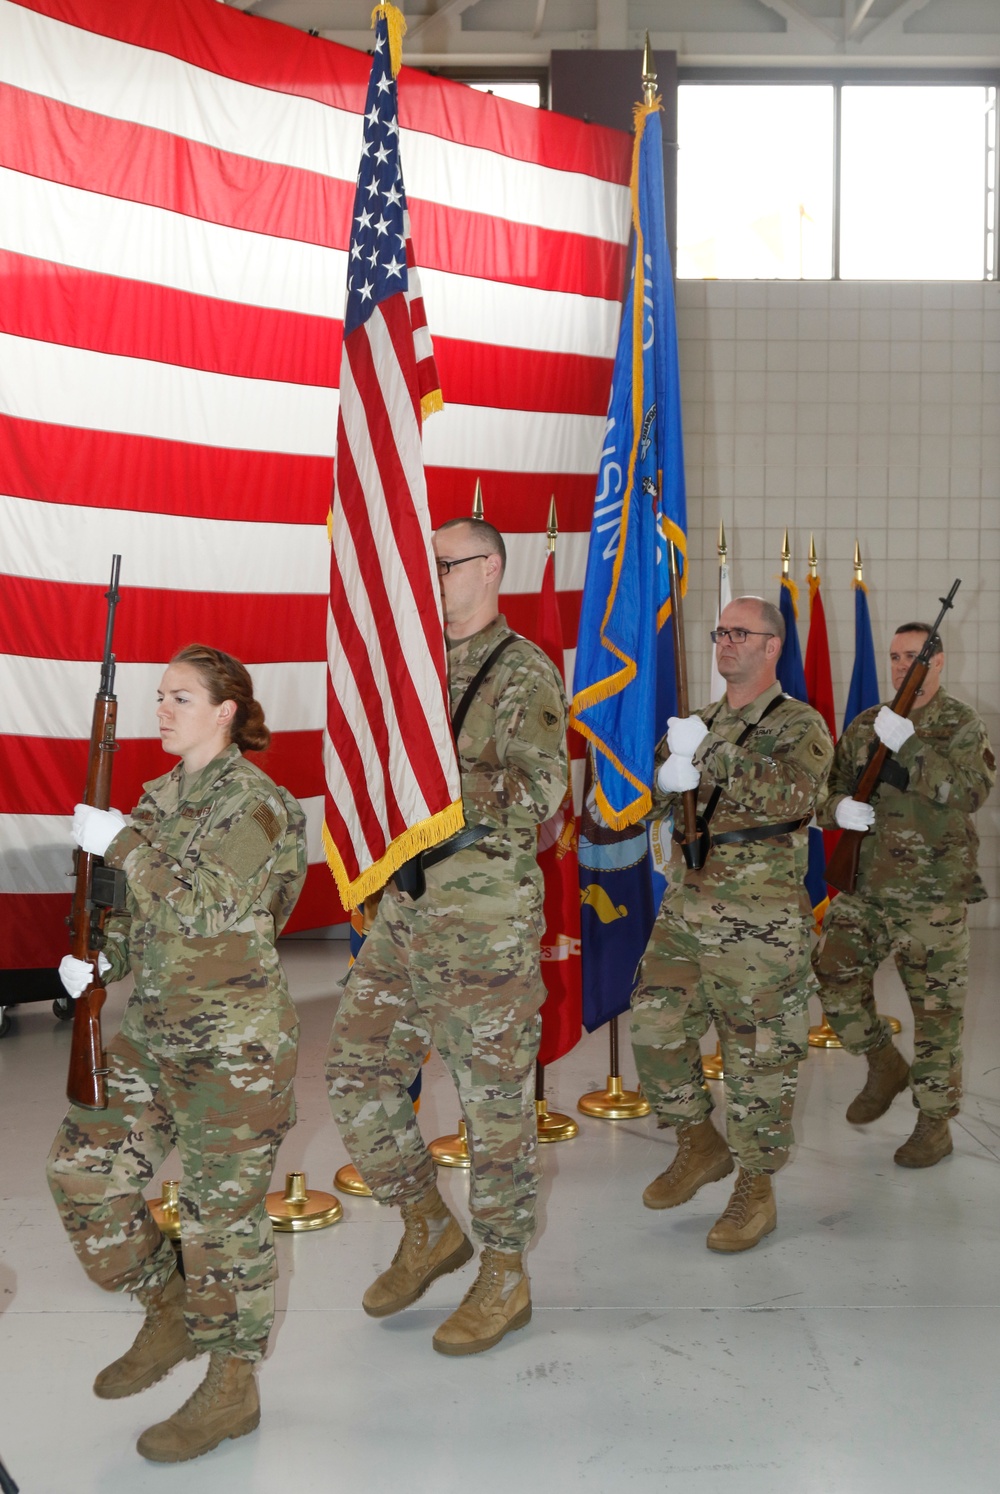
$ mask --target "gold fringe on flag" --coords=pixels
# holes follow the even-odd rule
[[[462,802],[459,798],[442,811],[411,827],[391,843],[381,858],[351,881],[327,826],[323,825],[323,840],[327,861],[346,912],[351,912],[357,905],[383,888],[394,872],[418,852],[435,847],[463,828],[465,824]]]
[[[431,414],[443,410],[444,404],[442,393],[440,389],[436,389],[423,395],[421,399],[421,409],[422,419],[426,420]]]
[[[401,11],[394,5],[386,3],[375,6],[371,15],[371,28],[375,29],[379,17],[384,16],[387,24],[391,68],[393,79],[397,76],[401,65],[402,55],[402,39],[407,30],[407,24]]]

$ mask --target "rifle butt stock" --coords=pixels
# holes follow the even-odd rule
[[[69,1100],[80,1107],[92,1110],[106,1110],[108,1102],[106,1079],[107,1069],[102,1040],[100,1013],[105,997],[103,986],[93,986],[75,1002],[72,1043],[66,1093]]]

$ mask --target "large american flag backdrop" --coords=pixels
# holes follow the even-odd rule
[[[169,767],[155,734],[154,691],[169,654],[195,638],[231,650],[249,664],[275,738],[262,766],[302,800],[310,822],[310,875],[291,927],[310,928],[344,918],[322,847],[328,539],[348,242],[370,58],[205,0],[0,0],[0,937],[0,969],[53,965],[67,946],[69,811],[82,790],[112,551],[123,554],[117,629],[119,741],[112,801],[127,810],[145,781]],[[627,136],[515,105],[403,68],[399,78],[401,140],[413,237],[446,408],[425,424],[424,451],[432,523],[469,512],[478,475],[487,517],[507,533],[510,555],[503,607],[513,627],[534,633],[550,495],[558,501],[560,598],[567,643],[574,642],[617,330],[629,217]]]

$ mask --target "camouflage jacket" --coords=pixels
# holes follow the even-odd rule
[[[105,953],[112,963],[109,980],[121,979],[131,965],[139,997],[161,998],[177,991],[188,997],[226,990],[286,990],[274,943],[301,892],[306,870],[305,819],[298,802],[231,746],[191,779],[180,764],[164,776],[147,784],[128,825],[113,841],[104,858],[108,864],[125,870],[128,914],[108,919]]]
[[[739,710],[731,709],[726,698],[697,713],[710,729],[693,758],[702,775],[697,797],[700,815],[717,785],[722,789],[709,829],[715,834],[811,817],[833,758],[833,745],[823,719],[808,705],[787,697],[761,722],[764,709],[783,692],[777,682]],[[812,918],[804,883],[808,859],[808,837],[804,830],[754,842],[713,846],[701,871],[688,870],[675,846],[668,873],[667,904],[702,921],[714,907],[724,916],[737,912],[751,923],[760,905],[785,904],[794,917]],[[657,794],[657,804],[672,806],[677,817],[681,813],[679,796]],[[747,726],[761,723],[741,747],[733,745]],[[669,755],[664,737],[656,752],[657,767]]]
[[[911,712],[915,732],[893,757],[910,775],[906,791],[881,781],[871,800],[875,813],[874,832],[864,836],[861,845],[857,891],[874,899],[924,906],[945,902],[962,903],[981,901],[987,894],[976,869],[978,837],[970,816],[985,802],[996,779],[996,765],[983,722],[973,709],[939,689],[927,704]],[[875,706],[856,717],[841,737],[825,794],[818,811],[821,825],[834,828],[837,801],[853,792],[874,740],[873,721],[880,707]]]
[[[428,898],[466,907],[500,905],[517,893],[533,912],[541,908],[541,875],[537,863],[537,826],[553,815],[563,802],[568,781],[567,708],[562,683],[550,659],[532,642],[519,638],[509,645],[481,684],[469,708],[458,739],[464,817],[467,825],[488,825],[493,833],[473,846],[426,870]],[[450,706],[453,714],[477,672],[499,640],[510,630],[501,614],[476,635],[448,644]]]

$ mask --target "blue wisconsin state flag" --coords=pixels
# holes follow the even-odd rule
[[[784,692],[795,699],[810,704],[797,625],[797,604],[798,588],[790,578],[782,576],[779,609],[785,622],[786,636],[778,663],[777,676]],[[815,915],[821,919],[828,897],[825,875],[825,856],[822,830],[811,824],[808,833],[808,866],[805,879],[805,886]]]
[[[675,314],[671,270],[666,237],[659,103],[637,106],[632,181],[633,222],[632,275],[624,305],[596,497],[580,617],[572,709],[573,724],[593,745],[596,802],[609,826],[620,829],[636,823],[651,807],[654,748],[675,703],[670,612],[666,541],[672,539],[680,551],[679,562],[686,584],[686,508]]]
[[[662,142],[658,103],[637,106],[631,190],[633,210],[632,276],[624,304],[596,496],[578,636],[571,721],[591,744],[579,842],[584,1023],[590,1032],[628,1007],[635,970],[647,942],[654,914],[650,862],[643,818],[651,808],[655,746],[676,706],[666,545],[673,539],[686,585],[686,507],[673,283],[665,227]]]
[[[880,702],[876,660],[867,597],[867,588],[862,581],[856,579],[853,583],[855,596],[855,657],[845,710],[843,725],[844,731],[857,715]]]

